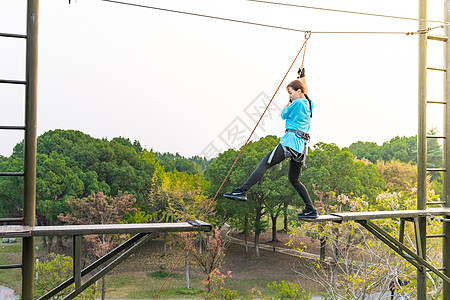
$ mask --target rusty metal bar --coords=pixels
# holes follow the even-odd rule
[[[104,256],[87,267],[81,271],[81,277],[85,276],[106,262],[114,257],[119,253],[130,248],[134,244],[146,235],[141,233],[137,234],[130,239],[119,246]],[[58,294],[61,291],[68,287],[76,281],[73,276],[52,290],[47,293],[37,300],[47,300]]]
[[[450,283],[450,278],[441,272],[436,268],[430,264],[424,259],[418,255],[401,243],[387,233],[382,229],[372,222],[370,221],[358,221],[359,225],[360,224],[389,246],[393,250],[400,254],[398,250],[400,248],[410,256],[413,260],[408,260],[408,257],[403,255],[402,256],[415,266],[420,269],[424,268],[424,273],[426,268],[430,269],[434,273],[441,278],[446,282]],[[411,262],[414,261],[414,263]]]
[[[446,69],[439,68],[427,67],[427,70],[431,70],[436,71],[446,72]]]
[[[25,130],[25,126],[0,126],[0,130]]]
[[[0,223],[4,222],[8,223],[15,222],[22,222],[23,220],[23,218],[0,218]]]
[[[445,36],[433,35],[429,35],[426,37],[430,40],[441,41],[446,42],[448,39],[449,38]]]
[[[0,83],[7,84],[17,84],[26,85],[27,82],[26,81],[16,80],[8,80],[0,79]]]
[[[16,38],[22,38],[26,39],[27,37],[26,35],[20,34],[3,33],[2,33],[0,33],[0,37]]]
[[[73,236],[73,275],[75,283],[75,287],[76,289],[80,288],[81,284],[81,254],[81,250],[82,236],[78,235],[74,235],[76,236]]]
[[[109,264],[99,272],[90,278],[84,283],[81,286],[81,287],[75,290],[64,298],[62,300],[71,300],[77,296],[87,288],[93,284],[104,276],[132,254],[144,246],[154,237],[150,234],[144,238],[127,250],[117,258]]]
[[[36,143],[37,108],[37,82],[38,60],[38,24],[39,0],[27,0],[27,29],[26,52],[26,65],[25,112],[25,124],[26,128],[25,132],[24,145],[24,203],[23,207],[24,217],[24,225],[33,226],[35,222],[36,208],[36,151],[37,147]],[[35,237],[23,237],[22,258],[22,300],[34,300],[35,248]]]
[[[12,264],[10,265],[0,265],[0,269],[9,269],[22,268],[22,265],[20,264]]]
[[[444,162],[444,167],[448,170],[450,170],[450,106],[445,104],[444,111],[444,128],[443,132],[446,137],[443,144]],[[443,234],[446,236],[443,239],[442,254],[443,260],[442,264],[444,269],[443,272],[446,276],[450,277],[450,222],[443,222]],[[450,176],[449,172],[443,172],[443,191],[442,200],[446,202],[445,207],[450,208]],[[447,71],[444,75],[444,98],[447,102],[450,98],[450,77]],[[446,40],[444,52],[444,63],[447,70],[450,68],[450,47],[448,39]],[[450,22],[450,0],[444,0],[444,22]],[[450,300],[450,283],[443,281],[443,300]],[[445,26],[445,34],[448,38],[450,30],[449,26]],[[450,220],[448,217],[444,220]]]
[[[24,172],[0,172],[0,176],[24,176]]]

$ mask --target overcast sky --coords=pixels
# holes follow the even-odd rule
[[[65,0],[40,0],[39,25],[38,135],[54,129],[76,129],[97,138],[125,137],[140,141],[145,148],[161,152],[179,153],[185,156],[202,155],[211,156],[230,147],[240,147],[253,128],[263,105],[271,98],[304,41],[303,33],[230,22],[115,4],[97,0]],[[315,104],[311,129],[312,143],[325,142],[345,147],[356,141],[372,141],[380,144],[396,136],[411,136],[417,134],[417,36],[368,34],[313,34],[307,45],[305,63],[309,94]],[[220,17],[314,31],[382,31],[409,32],[417,30],[417,22],[266,4],[240,0],[124,0],[129,2]],[[363,1],[359,0],[291,0],[286,3],[418,18],[418,0]],[[25,79],[25,41],[0,37],[0,79]],[[0,84],[0,125],[21,125],[24,121],[24,87]],[[276,97],[269,113],[255,133],[255,138],[271,134],[282,136],[285,124],[277,114],[289,99],[284,87],[295,78],[301,60],[298,60]],[[0,33],[25,33],[26,0],[0,0]],[[0,155],[10,155],[15,144],[23,138],[23,133],[0,131]],[[442,74],[430,71],[428,93],[431,100],[443,100]],[[429,42],[429,67],[443,67],[443,43]],[[442,107],[429,105],[428,126],[442,128]],[[429,19],[443,20],[443,1],[429,1]],[[433,34],[444,34],[440,29]]]

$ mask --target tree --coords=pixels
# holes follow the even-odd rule
[[[220,235],[220,231],[213,231],[212,234],[208,234],[206,239],[201,239],[198,244],[193,238],[188,239],[188,248],[195,263],[201,270],[206,275],[207,279],[206,278],[208,292],[211,292],[211,283],[210,285],[211,277],[216,269],[220,269],[222,263],[225,256],[225,250],[227,245]],[[188,234],[189,237],[193,234]]]
[[[359,141],[355,143],[352,143],[349,147],[349,151],[353,154],[359,159],[363,159],[364,158],[369,160],[370,162],[375,163],[379,160],[381,159],[380,146],[373,142],[365,142]]]
[[[138,211],[132,207],[136,200],[134,196],[120,192],[116,197],[109,197],[100,192],[81,199],[72,198],[67,201],[68,213],[59,215],[60,220],[68,224],[81,224],[85,225],[96,224],[117,224],[123,222],[126,215]],[[104,234],[100,235],[93,235],[83,236],[91,255],[96,259],[104,255],[111,250],[118,241],[118,238],[124,238],[124,236],[117,237],[116,235],[109,235]],[[105,293],[105,278],[102,276],[102,299],[104,299]]]
[[[277,216],[283,208],[286,201],[293,205],[300,206],[302,202],[300,198],[291,187],[286,175],[287,173],[288,161],[284,161],[279,165],[268,170],[260,182],[254,186],[248,191],[247,196],[248,200],[246,202],[238,203],[228,200],[223,200],[220,196],[216,203],[216,210],[221,222],[228,222],[234,227],[242,230],[246,233],[247,229],[251,228],[255,234],[255,255],[259,256],[259,239],[260,233],[264,231],[266,227],[266,219],[262,218],[269,213],[273,216]],[[268,136],[256,142],[250,142],[247,146],[224,185],[222,190],[229,190],[242,185],[258,164],[262,158],[274,148],[279,143],[279,139],[274,136]],[[237,156],[237,151],[230,149],[219,155],[209,166],[207,170],[207,176],[211,181],[211,185],[209,191],[212,196],[216,193],[224,178]]]
[[[307,167],[303,174],[304,182],[313,200],[318,199],[318,194],[325,194],[331,192],[338,194],[352,195],[362,197],[364,194],[371,202],[385,187],[385,183],[378,172],[375,165],[366,161],[359,160],[346,148],[341,149],[334,144],[317,143],[312,151],[310,151],[307,160]],[[336,203],[326,203],[330,205]]]
[[[417,168],[413,166],[409,163],[404,163],[400,161],[396,160],[391,160],[390,162],[386,162],[379,160],[376,165],[378,171],[386,183],[386,189],[392,192],[396,192],[403,191],[407,190],[416,185],[417,181]]]
[[[73,276],[72,270],[73,266],[73,259],[69,256],[55,254],[51,254],[48,261],[36,263],[35,272],[35,291],[34,295],[35,299],[38,299],[54,288]],[[91,286],[74,299],[83,300],[91,300],[95,299],[96,293],[95,287]],[[52,298],[56,300],[62,299],[73,291],[75,284],[71,285]]]
[[[338,224],[330,222],[325,224],[305,223],[298,227],[293,235],[298,236],[324,237],[330,246],[327,259],[315,261],[308,266],[314,275],[312,277],[309,272],[298,271],[299,277],[309,279],[321,285],[327,291],[326,296],[330,299],[363,299],[369,295],[378,294],[380,299],[386,295],[390,282],[400,277],[410,283],[400,288],[400,292],[413,298],[416,285],[415,269],[404,260],[402,256],[396,254],[389,248],[358,225],[352,222],[345,222]],[[338,205],[327,207],[331,212],[338,212],[343,207],[351,207],[351,211],[400,210],[415,209],[417,188],[413,187],[397,192],[383,192],[377,198],[375,203],[370,204],[362,198],[354,197],[348,197],[344,195],[334,196]],[[427,240],[427,258],[436,265],[442,258],[439,250],[442,246],[442,239]],[[372,221],[385,230],[394,238],[398,240],[399,232],[399,220],[381,219]],[[428,294],[435,296],[440,290],[442,284],[436,275],[429,273],[427,282]],[[415,245],[413,225],[408,222],[405,226],[405,242],[408,247],[414,249]],[[436,220],[427,219],[427,234],[435,234],[441,230],[441,224]],[[432,201],[434,196],[433,191],[428,191],[428,196]]]

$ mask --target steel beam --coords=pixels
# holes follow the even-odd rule
[[[150,234],[144,238],[137,243],[118,257],[99,272],[93,276],[83,284],[82,283],[81,287],[75,290],[64,298],[62,300],[71,300],[77,296],[86,289],[104,276],[114,268],[122,262],[132,254],[144,246],[154,237]]]
[[[418,129],[417,152],[417,209],[420,210],[426,209],[426,195],[427,151],[427,63],[427,0],[419,0],[419,26],[418,50],[419,54],[418,59]],[[426,300],[426,273],[425,268],[417,268],[417,300]],[[422,255],[426,255],[426,217],[418,217],[418,228],[419,243],[421,247],[417,252],[422,254],[421,258],[426,257]]]
[[[37,77],[38,55],[38,24],[39,0],[28,0],[27,7],[27,29],[26,52],[26,67],[25,118],[24,161],[24,203],[23,207],[24,217],[24,225],[31,226],[35,225],[36,193],[36,135],[37,113]],[[34,283],[35,237],[25,237],[23,241],[22,261],[23,265],[22,272],[22,300],[33,300],[34,296]]]
[[[18,38],[22,38],[26,39],[27,37],[26,35],[18,34],[4,33],[0,33],[0,37]]]
[[[87,267],[81,271],[81,277],[86,275],[95,270],[95,269],[111,259],[121,252],[130,248],[137,242],[146,235],[141,233],[137,234],[130,239],[119,246],[104,256]],[[47,293],[37,300],[47,300],[58,294],[61,291],[68,287],[75,282],[74,276],[64,282]]]
[[[354,221],[360,224],[389,247],[399,254],[401,256],[410,263],[417,268],[421,267],[420,266],[417,262],[418,261],[414,260],[412,256],[403,254],[403,251],[409,250],[405,245],[404,247],[403,243],[398,242],[398,244],[392,242],[382,234],[380,233],[367,223],[370,221]]]
[[[73,275],[75,283],[75,287],[76,289],[80,287],[81,285],[81,250],[82,236],[78,235],[74,235],[76,236],[73,236]]]
[[[22,268],[22,265],[20,264],[12,264],[10,265],[0,265],[0,269],[9,269]]]
[[[25,175],[24,172],[0,172],[0,176],[3,176],[20,177]]]
[[[418,268],[424,269],[424,273],[426,273],[426,267],[446,282],[450,284],[450,278],[441,272],[421,257],[391,236],[377,225],[370,221],[358,221],[360,224],[377,237],[384,242],[392,249],[398,253],[407,260],[411,263]],[[400,253],[399,248],[408,254],[406,255]]]
[[[443,192],[442,199],[445,203],[445,207],[450,208],[450,173],[449,175],[450,167],[450,107],[449,103],[450,97],[450,77],[447,71],[444,76],[444,95],[446,104],[444,107],[444,134],[446,138],[443,143],[444,163],[444,167],[447,171],[443,172]],[[442,251],[444,274],[450,278],[450,222],[443,222],[443,233],[445,236],[443,239],[443,247]],[[450,66],[450,47],[448,39],[450,35],[450,30],[449,26],[445,26],[446,40],[444,51],[444,57],[445,69],[449,70]],[[450,0],[444,0],[444,22],[450,22]],[[450,283],[444,282],[443,285],[443,300],[450,300]],[[443,218],[449,219],[447,216]]]

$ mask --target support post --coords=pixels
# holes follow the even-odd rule
[[[24,202],[23,209],[24,219],[23,221],[25,226],[35,226],[36,190],[36,135],[37,113],[37,76],[38,54],[38,22],[39,0],[28,0],[27,7],[27,31],[26,54],[26,75],[25,126],[24,151]],[[23,260],[22,277],[22,300],[33,300],[34,296],[35,241],[34,237],[23,238],[22,262]]]
[[[72,292],[62,300],[69,300],[73,299],[98,280],[104,276],[132,254],[144,246],[153,238],[153,234],[147,234],[147,236],[145,237],[123,253],[104,268],[99,272],[90,278],[77,289]]]
[[[418,174],[417,189],[417,209],[422,210],[426,209],[426,187],[427,159],[427,102],[427,32],[425,31],[427,28],[427,0],[419,0],[419,37],[418,78],[418,129],[417,152],[417,170]],[[420,245],[421,249],[417,249],[422,258],[426,258],[426,217],[419,217],[415,225],[417,226],[417,239],[418,237],[417,245]],[[417,300],[426,300],[426,269],[422,266],[417,271]]]
[[[73,236],[73,275],[75,283],[75,288],[78,289],[81,285],[81,248],[82,236],[78,235],[74,235],[76,236]]]
[[[445,202],[445,207],[450,207],[450,139],[450,77],[448,73],[450,69],[450,43],[448,39],[450,35],[450,30],[449,26],[445,26],[445,31],[447,39],[444,50],[444,60],[446,72],[445,71],[444,92],[444,99],[445,103],[444,116],[444,135],[445,137],[443,146],[444,160],[444,166],[445,170],[443,173],[443,190],[442,201]],[[443,235],[444,233],[442,254],[443,260],[443,273],[450,277],[450,222],[443,222]],[[444,22],[450,22],[450,0],[444,0],[445,3],[444,8]],[[443,285],[443,300],[450,300],[450,283],[444,282]]]

